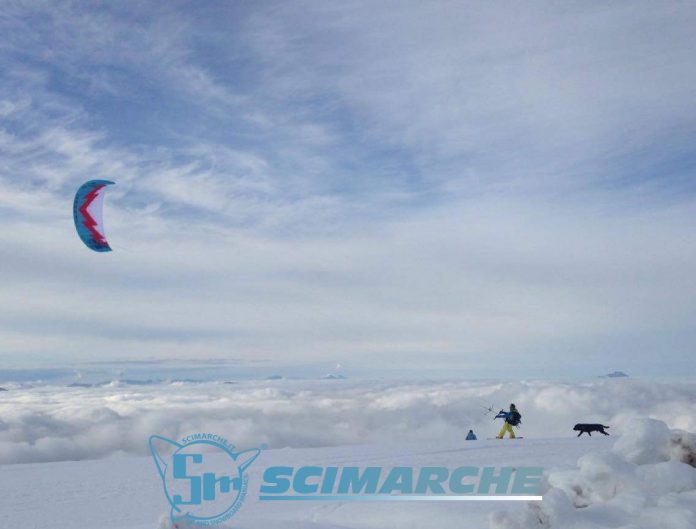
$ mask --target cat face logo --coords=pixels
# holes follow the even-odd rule
[[[171,507],[170,516],[173,522],[183,519],[191,523],[202,525],[210,525],[220,523],[228,519],[237,512],[246,497],[248,480],[245,471],[260,453],[260,449],[251,449],[239,452],[233,452],[233,447],[228,445],[224,439],[210,434],[201,434],[198,439],[186,444],[181,444],[169,439],[155,435],[150,437],[149,446],[163,484],[165,495]],[[170,455],[166,454],[174,448],[174,452]]]

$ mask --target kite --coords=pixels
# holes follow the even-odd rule
[[[112,251],[105,237],[102,213],[105,188],[115,183],[107,180],[90,180],[81,185],[77,191],[74,199],[73,212],[75,226],[79,237],[87,247],[96,252],[107,252]]]

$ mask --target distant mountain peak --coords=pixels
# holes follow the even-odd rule
[[[629,375],[622,371],[620,371],[616,370],[606,375],[604,375],[604,377],[609,378],[619,378],[628,377]]]
[[[321,379],[326,380],[345,380],[347,377],[341,374],[336,374],[330,373],[322,376]]]

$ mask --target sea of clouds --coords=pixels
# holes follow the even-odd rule
[[[178,382],[138,385],[116,382],[96,387],[76,387],[15,385],[0,394],[0,464],[105,458],[125,454],[146,455],[148,437],[154,433],[176,439],[190,433],[210,431],[224,435],[241,448],[268,444],[271,448],[335,446],[356,444],[463,439],[470,427],[482,438],[494,436],[501,425],[486,408],[496,411],[514,401],[524,417],[519,433],[527,437],[555,437],[576,435],[571,429],[576,422],[596,422],[611,426],[611,435],[624,434],[635,417],[661,419],[671,428],[696,432],[696,381],[663,382],[629,379],[599,379],[585,382],[520,381],[420,381],[280,380],[200,383]]]

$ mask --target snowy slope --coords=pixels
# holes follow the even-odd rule
[[[250,483],[259,485],[264,467],[273,465],[440,466],[543,466],[546,470],[543,502],[524,503],[472,502],[395,503],[259,502],[252,492],[238,514],[225,526],[252,529],[325,529],[458,528],[527,529],[532,528],[593,529],[614,527],[628,529],[693,529],[696,525],[696,437],[684,432],[672,431],[661,421],[645,419],[632,422],[631,432],[620,437],[560,438],[450,443],[351,446],[316,449],[288,449],[266,450],[250,473]],[[152,460],[141,457],[116,457],[104,460],[0,466],[3,528],[79,529],[169,529],[168,508]]]
[[[626,529],[694,529],[696,525],[696,442],[692,436],[669,428],[696,431],[696,385],[693,381],[665,382],[605,379],[586,382],[453,382],[251,381],[230,385],[218,383],[133,386],[119,383],[90,388],[8,384],[10,390],[0,395],[0,529],[149,529],[166,528],[168,509],[154,463],[147,454],[147,438],[154,433],[177,439],[186,434],[209,431],[226,435],[241,449],[268,443],[270,447],[249,470],[250,481],[258,486],[263,469],[271,465],[438,466],[540,466],[546,468],[547,480],[542,504],[498,503],[261,503],[251,494],[228,526],[253,529],[405,528],[584,529],[610,527]],[[462,442],[470,426],[483,438],[494,435],[501,423],[492,421],[483,406],[515,401],[522,411],[524,440]],[[576,438],[571,425],[578,421],[610,423],[612,435]]]
[[[0,496],[3,506],[0,526],[10,528],[78,529],[155,529],[161,516],[169,511],[154,464],[149,457],[116,457],[103,460],[11,465],[0,466]],[[436,442],[430,445],[371,445],[310,449],[280,449],[264,451],[256,466],[250,467],[250,483],[259,483],[264,468],[273,465],[349,465],[414,466],[439,465],[453,467],[465,465],[489,466],[518,465],[540,466],[557,469],[571,469],[583,454],[607,448],[612,444],[609,438],[528,439],[516,441]],[[240,511],[228,525],[236,527],[265,529],[353,528],[430,527],[436,522],[439,529],[469,527],[487,527],[487,515],[501,508],[501,504],[464,502],[456,504],[324,503],[278,504],[261,503],[251,494]]]

